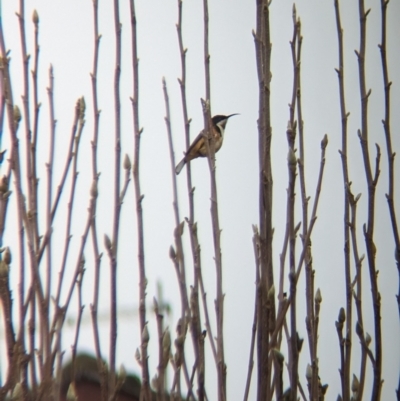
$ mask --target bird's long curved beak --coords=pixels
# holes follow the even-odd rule
[[[229,115],[226,117],[227,119],[231,117],[237,115],[241,115],[239,113],[236,113]]]

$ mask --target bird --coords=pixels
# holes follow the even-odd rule
[[[181,161],[177,165],[175,169],[177,176],[181,171],[187,162],[199,157],[206,157],[208,154],[204,136],[204,129],[194,140],[185,153],[185,155]],[[235,113],[227,116],[223,115],[215,115],[211,120],[212,124],[212,128],[213,134],[215,138],[215,152],[218,152],[222,145],[224,137],[224,133],[227,122],[229,118],[238,114],[239,113]]]

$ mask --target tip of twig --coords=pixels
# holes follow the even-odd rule
[[[321,148],[324,149],[327,147],[328,141],[328,136],[329,135],[325,134],[321,142]]]
[[[123,165],[124,169],[126,170],[130,170],[132,166],[130,159],[128,154],[125,154]]]
[[[32,20],[35,25],[37,25],[39,22],[39,18],[37,10],[35,9],[33,12],[32,16]]]

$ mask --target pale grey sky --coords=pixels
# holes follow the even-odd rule
[[[217,174],[225,292],[225,342],[228,371],[228,398],[236,401],[243,397],[253,313],[255,273],[251,226],[258,223],[258,160],[257,139],[258,87],[252,31],[256,26],[255,2],[210,1],[210,33],[212,114],[241,113],[228,122],[223,149],[217,154]],[[334,68],[338,66],[337,39],[333,1],[301,0],[296,2],[298,15],[302,22],[303,45],[302,58],[302,95],[305,130],[307,191],[313,201],[319,165],[320,141],[326,132],[329,137],[325,174],[317,221],[312,240],[316,287],[321,289],[323,299],[320,324],[319,348],[321,381],[329,384],[327,400],[336,399],[339,389],[339,349],[335,325],[339,308],[345,305],[343,257],[343,187],[340,155],[341,140],[337,77]],[[176,160],[180,158],[184,145],[180,90],[177,79],[181,74],[176,29],[177,1],[145,1],[137,1],[138,47],[140,62],[140,126],[144,128],[141,146],[141,177],[144,213],[148,303],[156,294],[156,281],[162,280],[165,298],[174,308],[169,324],[173,333],[180,310],[176,276],[167,252],[173,241],[173,220],[170,164],[164,120],[165,112],[161,81],[165,76],[169,91]],[[91,147],[93,124],[90,74],[93,62],[93,18],[91,1],[26,0],[28,52],[33,55],[33,37],[32,10],[37,9],[40,19],[40,100],[42,104],[38,153],[43,154],[39,172],[44,197],[49,125],[47,92],[49,64],[54,66],[57,128],[55,183],[60,176],[72,122],[76,98],[85,96],[87,111],[79,158],[78,196],[82,199],[75,209],[72,246],[78,246],[86,216],[91,175]],[[367,86],[372,88],[369,111],[371,151],[375,142],[381,144],[382,158],[378,197],[376,232],[384,337],[383,399],[391,399],[397,383],[399,368],[399,320],[395,297],[399,280],[393,258],[394,248],[384,194],[387,190],[387,159],[381,120],[383,116],[382,77],[378,44],[380,40],[380,1],[366,1],[372,9],[368,21]],[[292,68],[289,42],[292,36],[292,2],[273,0],[271,7],[272,75],[271,90],[273,140],[272,145],[274,184],[274,259],[277,275],[286,215],[287,157],[286,131],[292,87]],[[100,117],[99,164],[100,172],[98,211],[100,236],[112,233],[112,204],[114,153],[113,91],[115,47],[112,1],[99,0],[99,30],[101,35],[98,81]],[[360,108],[356,57],[353,50],[359,47],[357,2],[341,1],[342,23],[344,28],[347,108],[349,112],[349,164],[354,193],[362,192],[358,214],[359,231],[366,220],[365,206],[367,194],[357,130],[360,126]],[[184,44],[187,49],[187,94],[192,138],[202,129],[203,122],[200,98],[205,96],[204,86],[202,2],[184,0]],[[130,185],[122,210],[118,275],[118,301],[121,308],[137,309],[138,293],[134,187]],[[210,213],[208,166],[206,160],[196,160],[192,165],[195,198],[203,267],[210,311],[215,297],[215,281]],[[121,87],[122,119],[122,152],[133,156],[132,117],[131,106],[132,85],[129,2],[120,2],[123,40]],[[400,4],[393,0],[389,5],[389,69],[392,86],[392,124],[394,150],[399,152],[400,142],[397,130],[400,125],[400,54],[398,45]],[[5,0],[2,5],[2,16],[7,48],[11,49],[11,66],[15,102],[21,105],[21,57],[16,3]],[[132,370],[140,370],[133,355],[140,342],[137,319],[121,319],[118,327],[117,362]],[[363,263],[365,330],[373,335],[369,277]],[[86,252],[85,294],[86,314],[92,301],[92,252],[90,240]],[[109,262],[104,254],[102,264],[101,310],[107,312],[109,296]],[[188,216],[185,170],[178,178],[181,217]],[[210,399],[214,399],[216,384],[211,352],[208,348],[207,391]],[[92,328],[89,323],[81,333],[80,349],[93,350]],[[299,372],[303,384],[308,354],[306,346],[301,353]],[[108,354],[108,326],[102,323],[102,352]],[[355,353],[352,371],[358,375],[358,338],[353,335]],[[64,228],[55,224],[54,242],[63,244]],[[189,284],[192,276],[189,242],[185,237]],[[156,373],[157,351],[154,347],[150,352],[151,373]],[[149,308],[150,336],[156,342],[155,320]],[[298,315],[299,334],[307,341],[303,315]],[[63,341],[65,349],[69,350],[73,332],[66,329]],[[3,244],[12,244],[15,233],[8,227]],[[301,279],[297,296],[303,303],[305,283]],[[15,294],[18,282],[17,269],[11,269]],[[62,221],[67,199],[65,195],[58,219]],[[365,252],[363,238],[359,237],[360,254]],[[8,147],[7,129],[2,148]],[[398,188],[396,210],[400,213]],[[17,266],[18,259],[15,251],[13,266]],[[70,264],[75,267],[75,259],[71,254]],[[251,396],[256,396],[253,384]]]

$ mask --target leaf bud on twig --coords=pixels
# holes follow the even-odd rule
[[[123,165],[124,169],[126,170],[130,170],[132,166],[130,159],[128,154],[125,154]]]
[[[8,190],[8,179],[6,175],[3,175],[0,179],[0,193],[6,193]]]
[[[343,307],[341,307],[339,312],[338,319],[338,320],[340,323],[344,323],[344,322],[346,318],[345,311]]]
[[[84,118],[85,114],[86,106],[84,97],[83,96],[78,100],[79,104],[79,116],[82,120]]]
[[[321,142],[321,148],[324,150],[326,147],[328,143],[328,138],[327,134],[325,134]]]
[[[268,291],[268,299],[273,299],[275,296],[275,288],[273,284]]]
[[[144,327],[143,331],[142,332],[141,341],[142,339],[142,344],[148,344],[150,338],[149,336],[149,332],[147,327],[147,323]]]
[[[356,330],[357,335],[361,337],[363,334],[363,328],[359,322],[358,320],[356,323],[355,331]]]
[[[322,302],[322,298],[320,289],[318,288],[316,292],[315,299],[315,303],[320,304]]]
[[[4,262],[8,265],[10,265],[11,261],[12,260],[10,251],[9,247],[5,247],[3,257]]]
[[[158,312],[159,307],[157,299],[154,297],[153,298],[153,304],[154,312],[155,310],[158,314]]]
[[[360,385],[359,381],[356,375],[354,374],[353,373],[353,378],[351,386],[351,389],[353,393],[358,394],[359,389],[359,385]]]
[[[325,384],[320,387],[321,389],[322,394],[325,395],[327,390],[329,386],[328,384]]]
[[[176,258],[176,253],[174,248],[171,244],[169,251],[169,256],[174,262]]]
[[[175,339],[174,343],[177,348],[181,348],[182,347],[184,343],[186,338],[184,334],[181,335],[180,335]]]
[[[137,348],[135,352],[135,358],[140,365],[141,363],[141,354],[139,348]]]
[[[280,365],[283,365],[284,360],[284,356],[278,349],[274,348],[273,351],[274,355],[276,359]]]
[[[110,239],[108,235],[106,234],[104,234],[104,242],[105,246],[108,251],[111,251],[112,247],[112,244]]]
[[[370,335],[367,331],[365,338],[365,342],[367,346],[369,346],[372,340]]]
[[[293,23],[295,24],[296,22],[297,16],[296,7],[295,3],[293,3],[292,12]]]
[[[306,371],[306,379],[309,381],[311,381],[312,377],[312,368],[310,364],[307,364]]]
[[[297,333],[299,332],[296,332],[297,348],[299,353],[301,352],[302,346],[304,342],[304,338],[300,338],[299,334]]]
[[[35,25],[37,25],[39,22],[39,18],[37,10],[35,9],[33,12],[32,16],[32,20]]]
[[[14,107],[13,113],[14,121],[18,124],[21,120],[22,118],[20,110],[18,106],[16,104]]]

